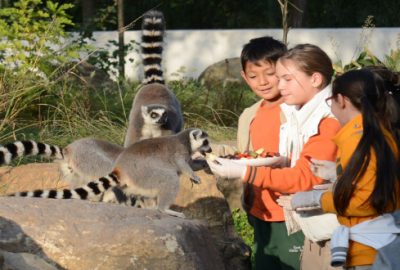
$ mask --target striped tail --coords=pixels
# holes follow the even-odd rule
[[[165,22],[163,14],[159,11],[151,10],[143,15],[142,32],[142,41],[141,45],[142,55],[144,70],[144,77],[143,84],[155,83],[159,83],[164,84],[163,72],[161,64],[162,60],[163,43],[163,39],[165,26]]]
[[[97,196],[101,194],[112,187],[117,186],[119,183],[118,176],[114,173],[110,173],[109,175],[102,177],[95,181],[90,182],[84,186],[79,188],[58,190],[53,189],[49,190],[38,190],[26,192],[20,192],[8,195],[8,196],[21,197],[35,197],[39,198],[62,199],[75,199],[86,200]]]
[[[17,141],[12,143],[7,144],[4,146],[0,146],[0,165],[8,164],[17,157],[32,155],[32,156],[39,155],[51,158],[63,159],[63,155],[62,150],[60,147],[53,145],[49,145],[44,143],[32,141]]]

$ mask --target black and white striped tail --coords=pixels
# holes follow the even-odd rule
[[[102,177],[95,181],[90,182],[85,186],[73,189],[69,189],[57,190],[53,189],[49,190],[39,190],[24,192],[20,192],[8,195],[8,196],[23,197],[51,198],[52,199],[75,199],[86,200],[92,198],[101,194],[112,187],[119,185],[118,175],[111,173],[109,175]]]
[[[164,84],[163,72],[161,64],[162,60],[163,43],[163,39],[165,27],[165,22],[163,14],[160,11],[152,10],[143,15],[142,32],[142,41],[141,45],[142,55],[144,70],[144,77],[143,84],[155,83],[159,83]]]
[[[61,148],[57,146],[53,145],[49,145],[44,143],[32,141],[15,141],[17,142],[10,143],[0,147],[0,165],[8,164],[17,157],[32,155],[39,155],[51,158],[63,159],[63,154]]]

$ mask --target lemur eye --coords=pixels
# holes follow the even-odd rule
[[[151,118],[157,118],[158,116],[158,114],[154,112],[153,112],[150,114]]]

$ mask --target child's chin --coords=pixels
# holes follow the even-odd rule
[[[273,101],[279,99],[278,95],[268,94],[263,94],[265,95],[261,95],[261,99],[262,98],[265,100],[269,101]]]

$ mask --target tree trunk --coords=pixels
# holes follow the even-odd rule
[[[10,6],[9,0],[0,0],[0,8],[5,8]]]
[[[294,28],[300,28],[304,26],[303,19],[304,17],[305,19],[305,11],[307,4],[307,0],[291,0],[291,2],[293,5],[297,7],[298,8],[294,8],[292,5],[290,8],[290,26]]]
[[[95,1],[93,0],[82,0],[82,24],[84,29],[86,29],[91,23],[95,14]]]
[[[119,71],[119,75],[121,78],[125,78],[125,71],[124,64],[125,66],[125,61],[124,56],[125,58],[124,43],[124,1],[122,0],[117,0],[117,6],[118,26],[118,51],[119,65],[118,69]]]
[[[289,0],[277,0],[280,6],[282,17],[282,26],[283,34],[282,41],[286,46],[287,44],[287,38],[289,30],[288,19],[288,6]]]

